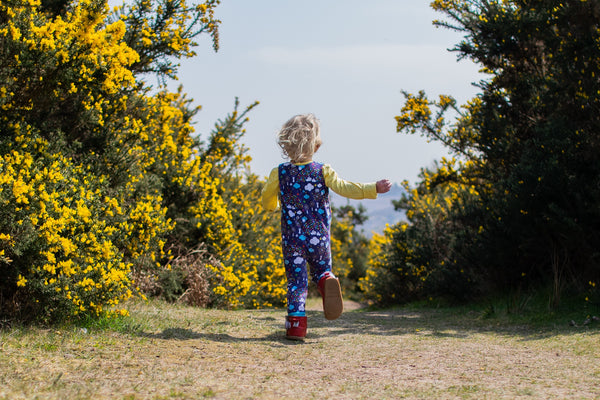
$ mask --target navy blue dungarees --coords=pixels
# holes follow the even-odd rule
[[[288,284],[287,292],[288,314],[293,315],[303,315],[305,311],[305,305],[308,288],[308,279],[307,262],[310,266],[310,272],[312,279],[315,283],[322,277],[331,273],[332,265],[331,257],[330,236],[331,212],[329,198],[329,190],[325,183],[322,169],[324,164],[314,162],[304,165],[295,165],[289,162],[278,166],[280,191],[282,243],[283,254]]]

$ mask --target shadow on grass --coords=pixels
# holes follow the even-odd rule
[[[206,340],[224,343],[262,342],[266,344],[293,345],[302,343],[303,342],[293,341],[285,339],[282,329],[265,336],[259,337],[240,337],[225,333],[196,332],[192,329],[180,328],[166,328],[161,332],[155,333],[139,332],[138,335],[142,337],[155,339],[168,340],[178,340],[182,341],[189,340]]]
[[[568,320],[560,320],[543,324],[535,324],[508,322],[500,318],[484,318],[481,313],[472,311],[464,312],[431,309],[417,310],[402,309],[368,310],[347,311],[339,319],[332,321],[325,320],[321,311],[307,311],[309,333],[307,341],[326,337],[348,335],[392,336],[417,335],[425,337],[467,339],[474,334],[489,333],[513,337],[519,337],[523,340],[537,340],[555,336],[574,334],[585,332],[592,334],[600,334],[600,323],[595,322],[586,326],[570,326]],[[251,324],[246,328],[248,335],[234,333],[210,332],[216,328],[220,331],[227,329],[227,321],[220,321],[213,325],[205,328],[207,332],[198,332],[193,329],[173,327],[158,333],[137,332],[142,337],[167,340],[194,340],[198,339],[226,343],[256,342],[272,345],[296,345],[304,343],[285,339],[283,326],[284,312],[281,313],[281,319],[248,311],[253,314],[254,323],[260,324],[263,331],[266,325],[273,332],[259,337],[252,336],[253,328]]]
[[[316,314],[309,326],[316,328],[326,328],[328,335],[362,334],[387,336],[408,335],[415,335],[445,338],[467,338],[474,334],[483,333],[491,333],[504,336],[519,337],[523,340],[536,340],[555,336],[575,334],[586,332],[592,334],[600,334],[600,322],[596,321],[585,325],[572,321],[564,316],[539,322],[511,320],[502,316],[486,317],[484,313],[476,311],[458,311],[454,309],[434,309],[428,308],[415,310],[399,308],[394,309],[370,311],[360,310],[344,314],[338,321],[327,321],[320,314]]]

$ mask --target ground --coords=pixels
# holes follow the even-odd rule
[[[324,320],[318,301],[312,301],[309,313],[309,333],[305,343],[287,341],[283,336],[284,310],[207,310],[154,301],[131,304],[131,317],[118,329],[72,327],[61,329],[13,328],[0,331],[0,399],[196,399],[200,398],[233,399],[600,399],[599,329],[594,326],[569,326],[568,321],[551,326],[520,325],[482,317],[479,313],[430,309],[401,308],[389,310],[365,310],[350,302],[343,316],[334,321]]]

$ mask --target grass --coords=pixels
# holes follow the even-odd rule
[[[599,322],[582,325],[586,310],[564,310],[552,316],[531,320],[525,312],[508,314],[499,303],[478,308],[436,307],[422,305],[382,310],[358,308],[346,311],[336,322],[323,319],[318,300],[313,300],[309,313],[309,336],[303,344],[283,339],[283,310],[252,310],[232,311],[200,309],[154,301],[147,303],[135,302],[130,305],[131,317],[113,320],[89,321],[82,325],[47,328],[18,326],[0,331],[0,399],[330,399],[596,399],[600,398],[600,366],[598,362]],[[571,319],[577,319],[576,326],[568,325]]]

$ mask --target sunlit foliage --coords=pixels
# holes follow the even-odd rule
[[[157,75],[160,81],[176,77],[178,58],[194,56],[195,38],[202,33],[211,36],[215,50],[218,46],[218,23],[213,12],[219,1],[209,0],[190,7],[183,0],[138,1],[111,11],[103,0],[56,1],[1,1],[0,6],[0,253],[0,303],[2,314],[20,318],[57,319],[83,315],[127,314],[122,303],[142,288],[159,293],[161,280],[179,260],[188,259],[202,249],[200,260],[182,279],[202,276],[208,288],[205,305],[258,307],[283,302],[282,271],[276,250],[278,234],[271,217],[259,213],[256,203],[261,184],[255,175],[242,173],[249,160],[238,142],[244,132],[245,113],[238,115],[237,107],[223,122],[216,125],[207,146],[196,137],[191,121],[198,110],[181,90],[172,93],[163,86],[152,88],[145,79]]]
[[[366,214],[366,209],[361,203],[357,207],[348,204],[332,208],[331,245],[333,261],[333,271],[340,280],[344,295],[348,297],[352,296],[361,290],[358,285],[358,281],[365,276],[369,249],[369,241],[360,228],[368,218]]]

